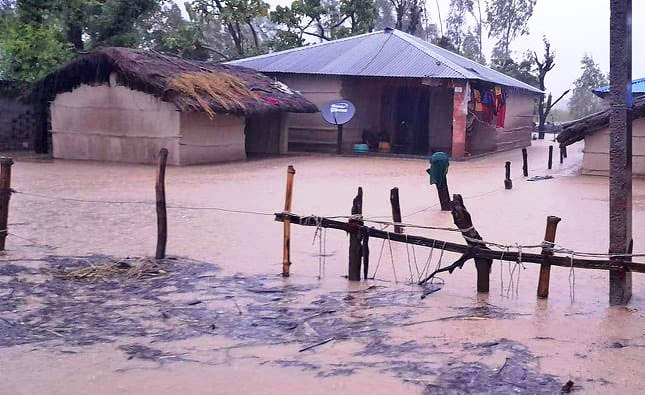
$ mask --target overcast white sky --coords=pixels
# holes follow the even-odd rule
[[[547,76],[546,87],[556,96],[571,86],[573,81],[580,75],[580,60],[584,53],[590,53],[604,72],[609,72],[609,0],[538,0],[534,13],[530,21],[530,35],[518,38],[512,45],[514,51],[520,53],[530,49],[542,53],[542,35],[546,34],[556,52],[556,66]],[[645,77],[645,15],[645,0],[634,0],[633,5],[633,79]],[[426,0],[430,17],[434,21],[438,21],[437,2],[445,20],[450,0]],[[266,0],[273,6],[290,4],[291,0]],[[485,50],[489,53],[492,42],[484,44]],[[174,0],[182,5],[184,0]]]

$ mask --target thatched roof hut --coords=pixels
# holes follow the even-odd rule
[[[611,109],[610,109],[576,120],[561,124],[561,131],[557,138],[561,146],[567,146],[582,140],[587,136],[609,127],[609,121]],[[635,99],[632,113],[634,120],[645,117],[645,97]]]
[[[79,57],[47,76],[35,85],[31,94],[43,99],[51,101],[60,93],[69,92],[82,85],[96,85],[109,84],[111,78],[116,78],[116,82],[133,90],[144,92],[175,105],[178,110],[188,112],[205,112],[210,115],[217,113],[251,116],[277,112],[291,112],[310,113],[318,111],[317,107],[297,92],[291,90],[283,84],[255,71],[244,67],[191,61],[150,51],[122,48],[105,48]]]

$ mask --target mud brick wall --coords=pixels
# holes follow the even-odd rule
[[[42,127],[42,124],[37,106],[19,102],[15,97],[0,95],[0,151],[15,150],[33,150],[34,138]]]

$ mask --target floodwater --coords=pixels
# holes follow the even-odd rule
[[[0,309],[5,334],[0,343],[0,394],[218,394],[241,393],[286,394],[369,393],[373,394],[556,393],[570,379],[575,394],[642,393],[642,348],[645,344],[645,281],[634,273],[632,299],[627,307],[608,307],[608,273],[552,267],[549,300],[536,300],[537,266],[494,262],[489,295],[476,294],[474,265],[469,261],[462,270],[440,276],[444,287],[422,300],[419,287],[405,283],[425,268],[452,263],[458,255],[418,247],[410,248],[371,239],[371,271],[377,279],[354,284],[347,283],[347,235],[330,229],[314,240],[315,227],[292,226],[292,277],[281,280],[282,226],[269,214],[283,210],[286,169],[291,163],[296,169],[292,212],[302,215],[348,216],[358,185],[364,188],[363,216],[385,220],[390,218],[389,189],[399,187],[404,222],[421,225],[452,226],[451,214],[439,210],[436,191],[428,186],[427,161],[311,155],[261,159],[222,165],[168,168],[166,184],[168,204],[179,208],[169,209],[168,254],[180,257],[167,279],[151,280],[124,279],[111,283],[73,281],[66,284],[35,271],[71,257],[97,254],[118,257],[154,255],[156,235],[154,200],[154,166],[20,159],[14,166],[12,185],[19,192],[42,195],[13,194],[11,204],[8,249],[0,265],[17,265],[0,272],[0,298],[9,306],[12,297],[21,302],[10,309]],[[565,247],[581,251],[606,252],[608,245],[608,179],[578,175],[582,146],[573,146],[565,163],[546,171],[548,142],[539,142],[529,149],[530,175],[552,174],[553,179],[529,182],[522,178],[520,150],[451,164],[448,177],[451,193],[461,193],[478,231],[485,239],[511,246],[541,243],[547,215],[562,217],[555,240]],[[634,251],[644,252],[645,181],[634,180]],[[405,232],[459,242],[461,235],[453,232],[408,228]],[[56,327],[24,321],[28,313],[45,309]],[[513,161],[513,190],[503,190],[504,161]],[[49,199],[58,197],[100,201],[139,201],[147,204],[110,204]],[[256,214],[224,213],[207,207],[252,211]],[[216,274],[211,277],[202,262],[210,262]]]

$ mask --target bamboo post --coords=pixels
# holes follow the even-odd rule
[[[397,223],[401,223],[402,219],[399,197],[399,189],[395,187],[391,189],[390,194],[390,199],[392,211],[393,222]],[[398,234],[403,233],[403,227],[400,225],[394,225],[394,232]]]
[[[511,170],[511,163],[510,161],[506,161],[505,166],[505,179],[504,181],[505,189],[509,190],[512,189]]]
[[[168,153],[167,148],[162,148],[159,153],[159,163],[157,171],[157,178],[155,187],[156,195],[157,227],[158,232],[157,237],[157,243],[155,257],[157,259],[165,259],[167,239],[167,216],[166,207],[165,184],[165,176]]]
[[[0,158],[0,251],[5,251],[5,244],[8,233],[8,220],[9,204],[11,193],[11,170],[14,162],[11,158],[2,157],[4,158]]]
[[[550,170],[552,169],[553,159],[553,147],[551,144],[548,148],[548,169]]]
[[[523,165],[522,170],[523,168],[523,173],[524,177],[528,177],[529,173],[528,170],[528,155],[527,150],[526,148],[522,148],[522,153]]]
[[[480,250],[489,249],[488,247],[475,240],[482,240],[482,238],[473,225],[471,217],[464,205],[462,196],[458,194],[454,194],[452,204],[452,214],[454,223],[461,231],[466,241],[469,246],[478,246]],[[489,283],[492,260],[485,258],[474,258],[477,271],[477,291],[484,293],[489,292]]]
[[[549,293],[550,271],[551,265],[547,263],[541,264],[537,292],[537,296],[540,298],[547,298]],[[545,243],[552,245],[554,244],[558,222],[561,222],[561,218],[554,216],[547,217],[547,222],[544,239]],[[542,251],[542,255],[549,257],[553,255],[553,252],[543,247]]]
[[[361,262],[362,254],[361,235],[359,229],[363,224],[362,217],[363,191],[361,186],[358,189],[357,196],[353,199],[353,203],[351,213],[352,217],[349,221],[348,230],[349,228],[349,257],[348,280],[353,281],[360,281],[361,277]]]
[[[283,254],[282,277],[289,277],[290,273],[290,267],[291,263],[290,256],[290,221],[285,220],[283,224]],[[289,164],[287,171],[287,178],[285,200],[284,212],[288,213],[291,211],[294,177],[296,172],[293,166]]]

